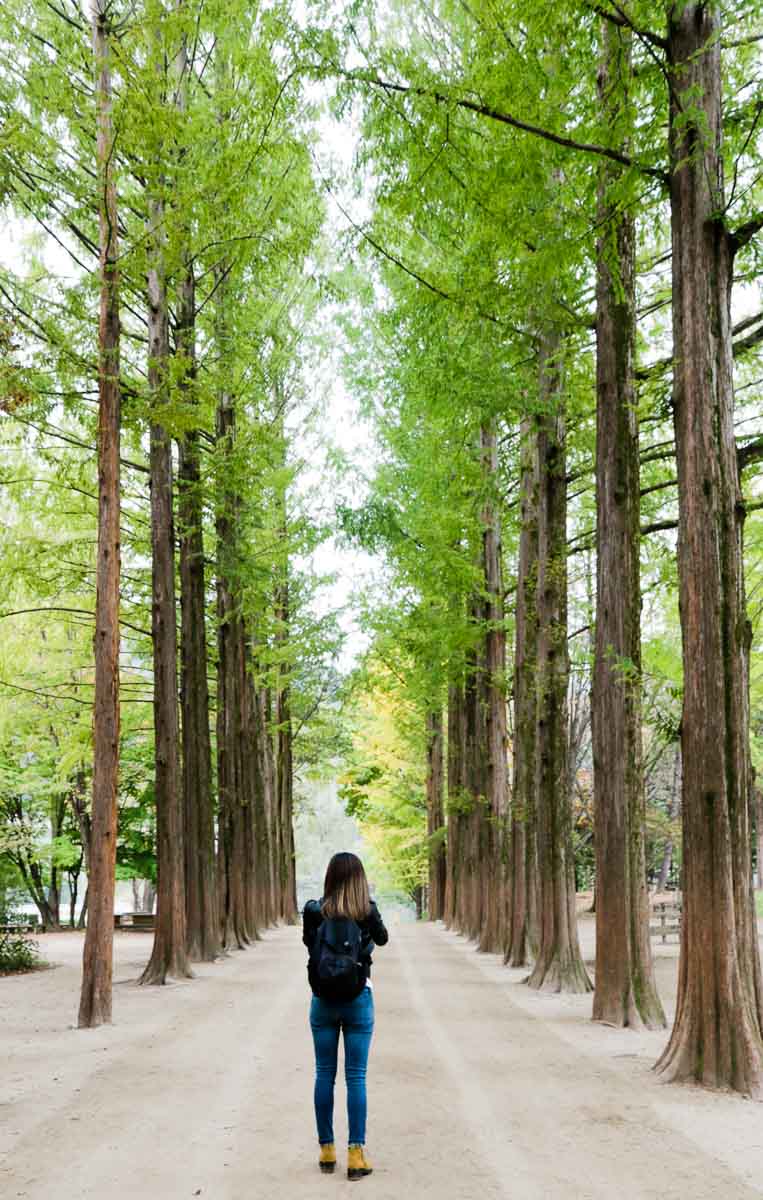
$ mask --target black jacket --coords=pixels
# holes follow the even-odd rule
[[[388,933],[375,902],[371,901],[369,915],[359,923],[362,938],[360,960],[366,980],[370,977],[370,971],[372,963],[372,951],[375,945],[382,946],[388,942]],[[324,919],[321,910],[322,900],[310,900],[305,903],[303,911],[303,942],[311,954],[318,929]],[[308,964],[308,977],[310,974],[310,964]]]

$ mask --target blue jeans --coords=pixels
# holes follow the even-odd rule
[[[331,1004],[313,995],[310,1011],[310,1022],[315,1048],[316,1072],[314,1099],[318,1138],[321,1145],[334,1142],[333,1123],[334,1084],[336,1076],[339,1034],[343,1033],[349,1133],[349,1144],[365,1145],[367,1104],[366,1095],[366,1068],[374,1024],[374,1003],[371,989],[366,987],[356,999],[348,1003]]]

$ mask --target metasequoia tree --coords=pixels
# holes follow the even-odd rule
[[[482,512],[482,557],[485,593],[485,643],[486,707],[485,751],[487,764],[485,802],[483,817],[482,917],[478,943],[481,950],[496,953],[503,951],[505,936],[506,872],[506,830],[509,801],[506,746],[507,728],[505,685],[506,659],[506,638],[504,626],[502,556],[500,516],[495,498],[489,494],[495,486],[498,469],[497,441],[495,423],[483,424],[480,433],[482,470],[488,492]]]
[[[160,131],[152,146],[156,159],[148,165],[153,174],[148,193],[148,260],[147,283],[149,356],[147,376],[151,409],[150,438],[151,543],[152,549],[152,622],[154,685],[154,750],[157,827],[157,908],[156,929],[151,957],[141,977],[141,983],[163,984],[168,977],[188,977],[191,973],[187,958],[183,799],[181,791],[177,679],[177,631],[175,589],[175,542],[174,535],[172,442],[164,420],[169,398],[170,337],[165,254],[165,205],[162,193],[165,183],[163,166],[167,145]],[[154,30],[151,45],[158,60],[154,72],[160,120],[167,101],[167,76],[164,64],[161,27]]]
[[[236,486],[235,454],[236,448],[236,413],[230,378],[222,372],[219,386],[216,425],[216,437],[221,460],[221,471],[216,510],[217,558],[216,571],[218,639],[217,699],[217,768],[219,809],[218,828],[218,884],[223,946],[243,948],[256,936],[256,929],[251,926],[251,908],[248,902],[246,878],[251,862],[247,849],[247,826],[250,816],[245,778],[244,740],[249,703],[246,693],[246,666],[243,618],[235,592],[235,581],[237,570],[237,526],[240,515],[240,499]],[[221,278],[218,294],[217,341],[221,361],[230,363],[229,336],[226,320],[227,287]]]
[[[461,810],[461,800],[464,788],[463,770],[465,758],[464,749],[465,730],[463,684],[460,680],[452,679],[448,689],[447,712],[447,817],[446,872],[443,920],[448,928],[457,928],[457,917],[462,875],[462,863],[461,844],[463,817]]]
[[[209,718],[209,698],[202,485],[200,462],[200,430],[191,427],[178,439],[178,526],[181,632],[182,776],[184,815],[186,930],[189,957],[193,961],[213,961],[221,949],[215,871],[215,841]],[[176,338],[182,396],[192,412],[196,408],[195,279],[193,262],[186,257],[177,303]]]
[[[684,666],[684,692],[682,721],[683,918],[676,1018],[669,1043],[657,1067],[665,1079],[688,1079],[763,1096],[763,993],[751,871],[751,788],[748,672],[749,626],[745,612],[742,540],[744,515],[733,421],[731,295],[735,254],[763,223],[757,216],[733,233],[726,227],[722,148],[721,18],[716,4],[680,3],[669,7],[666,53],[669,86],[674,359],[673,394],[679,503],[678,571]]]
[[[597,247],[596,410],[597,587],[592,715],[595,815],[597,944],[593,1017],[608,1024],[660,1026],[665,1024],[652,969],[644,842],[645,804],[641,743],[640,512],[639,436],[634,367],[635,347],[635,221],[632,212],[618,210],[612,194],[624,168],[608,162],[600,168],[599,203],[599,238]],[[614,130],[622,122],[632,82],[630,31],[602,22],[602,56],[598,79],[602,107]]]
[[[120,715],[119,696],[120,479],[120,344],[117,195],[114,164],[114,134],[112,117],[110,43],[113,6],[108,0],[93,0],[92,13],[96,116],[96,172],[99,239],[100,307],[98,342],[98,547],[94,651],[95,667],[93,762],[93,794],[90,841],[88,918],[83,957],[83,972],[78,1021],[79,1027],[93,1027],[112,1020],[112,947],[113,943]]]
[[[515,642],[513,699],[514,735],[513,778],[511,813],[511,859],[509,920],[505,953],[506,964],[515,967],[527,966],[530,955],[537,952],[538,938],[536,804],[537,641],[537,616],[536,597],[538,566],[538,486],[537,435],[532,417],[525,416],[520,425],[520,525],[515,608]]]
[[[275,579],[273,603],[276,647],[281,656],[276,668],[275,705],[273,823],[274,852],[272,856],[275,870],[274,901],[278,917],[291,924],[297,920],[296,872],[293,824],[293,728],[290,691],[290,664],[287,659],[290,637],[290,579],[288,506],[286,480],[286,463],[287,441],[284,428],[285,390],[281,381],[277,379],[275,389],[276,415],[278,430],[278,457],[281,476],[275,489],[279,540],[284,552],[275,566]]]
[[[757,787],[754,792],[755,800],[755,819],[757,846],[756,850],[757,882],[758,889],[763,891],[763,789]]]
[[[443,733],[442,710],[430,710],[426,717],[427,737],[427,772],[426,777],[427,799],[428,873],[428,915],[430,920],[443,920],[446,883],[446,863],[445,846],[443,841],[444,825],[443,794],[444,790]]]
[[[178,442],[178,471],[177,494],[180,601],[180,698],[182,717],[182,780],[184,827],[186,932],[189,959],[193,961],[212,961],[219,955],[221,946],[215,873],[215,837],[210,735],[203,494],[200,455],[201,434],[197,390],[196,329],[196,277],[189,223],[181,218],[178,253],[179,277],[176,292],[175,349],[180,400],[190,413]],[[188,28],[179,28],[179,48],[174,61],[175,102],[181,119],[188,113],[192,98],[190,83],[192,71]],[[187,159],[188,147],[182,144],[177,167],[182,167]]]
[[[568,723],[567,698],[569,671],[567,612],[566,477],[564,388],[561,337],[550,329],[540,336],[539,365],[539,406],[537,444],[538,466],[538,531],[536,721],[536,805],[538,869],[539,941],[537,956],[528,981],[531,987],[573,992],[590,990],[591,986],[580,952],[577,927],[572,840],[572,815],[568,773]]]

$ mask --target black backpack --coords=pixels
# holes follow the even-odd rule
[[[317,930],[310,957],[310,974],[313,990],[322,998],[330,1002],[340,1003],[354,1000],[362,991],[365,985],[365,971],[360,961],[362,935],[358,923],[349,918],[324,918]]]

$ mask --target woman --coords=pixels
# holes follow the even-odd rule
[[[322,900],[306,902],[303,912],[303,941],[310,953],[308,975],[313,992],[310,1013],[316,1063],[314,1099],[320,1154],[319,1163],[321,1171],[332,1174],[336,1165],[333,1125],[333,1102],[340,1029],[343,1033],[349,1131],[348,1179],[357,1180],[373,1171],[364,1153],[366,1126],[366,1069],[374,1022],[374,1007],[370,976],[372,946],[387,944],[388,934],[376,905],[370,898],[367,879],[361,860],[350,852],[335,853],[327,867]],[[337,1000],[337,979],[345,971],[345,978],[339,982],[349,998]],[[337,930],[343,940],[337,948]]]

